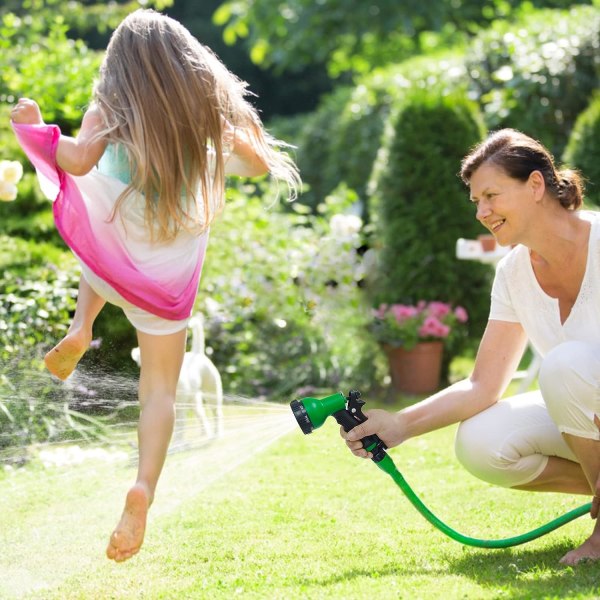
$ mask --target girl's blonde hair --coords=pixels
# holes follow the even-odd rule
[[[288,155],[276,149],[284,145],[267,134],[256,111],[246,99],[246,84],[231,73],[210,50],[193,37],[179,22],[152,10],[140,9],[128,15],[112,34],[94,91],[94,99],[106,127],[100,134],[110,142],[122,145],[128,155],[132,181],[116,203],[114,215],[126,197],[134,190],[144,193],[146,200],[145,216],[147,224],[159,240],[172,240],[181,229],[204,231],[224,206],[224,136],[225,120],[235,127],[245,128],[258,155],[267,165],[272,176],[287,183],[292,199],[300,183],[297,169]],[[199,215],[196,206],[200,204],[200,192],[203,208]],[[214,162],[208,159],[214,151]]]

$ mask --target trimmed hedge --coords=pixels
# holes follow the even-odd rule
[[[461,160],[468,150],[484,136],[484,127],[477,106],[462,92],[447,93],[435,90],[415,90],[406,98],[397,114],[391,119],[379,165],[379,173],[373,184],[373,209],[376,243],[379,247],[377,276],[373,284],[374,302],[414,304],[420,300],[436,300],[464,306],[470,314],[470,334],[479,335],[488,316],[491,271],[489,267],[469,261],[457,260],[455,253],[456,240],[460,237],[474,237],[484,231],[474,217],[473,207],[468,201],[468,191],[457,175]]]
[[[597,94],[585,111],[580,114],[572,131],[563,159],[569,166],[579,169],[582,173],[586,180],[586,203],[600,206],[600,94]]]
[[[364,218],[368,221],[367,188],[374,162],[381,144],[384,125],[390,114],[410,89],[416,86],[424,88],[436,85],[450,89],[465,77],[462,54],[458,49],[433,55],[419,56],[387,69],[380,69],[361,79],[355,87],[339,87],[322,101],[318,110],[310,116],[297,141],[297,154],[298,164],[308,189],[301,197],[300,201],[314,208],[342,182],[357,193],[365,208]]]

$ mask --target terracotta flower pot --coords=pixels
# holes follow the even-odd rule
[[[479,241],[484,252],[491,252],[495,251],[496,247],[496,240],[494,236],[489,234],[482,234],[478,236],[478,241]]]
[[[443,341],[432,341],[418,343],[414,348],[407,350],[401,347],[395,347],[387,345],[383,346],[388,358],[392,383],[395,390],[410,394],[419,394],[430,393],[439,389],[443,350]]]

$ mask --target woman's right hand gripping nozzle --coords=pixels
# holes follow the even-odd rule
[[[363,412],[367,419],[365,422],[359,424],[347,433],[341,426],[340,434],[353,454],[358,457],[373,459],[373,454],[364,448],[361,440],[367,436],[376,435],[383,441],[387,448],[391,448],[400,444],[402,440],[398,421],[399,414],[380,409],[373,409]]]

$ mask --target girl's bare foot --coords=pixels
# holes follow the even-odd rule
[[[50,373],[62,380],[66,380],[76,367],[91,342],[91,337],[82,332],[69,332],[56,346],[45,355],[44,360],[46,366]]]
[[[150,494],[146,486],[137,482],[128,492],[124,509],[120,521],[111,536],[106,552],[107,557],[120,563],[130,558],[140,550],[144,537],[148,509],[151,501]]]
[[[596,536],[593,535],[585,541],[582,545],[566,554],[560,561],[561,564],[569,566],[573,566],[585,561],[596,561],[600,559],[600,539]]]

